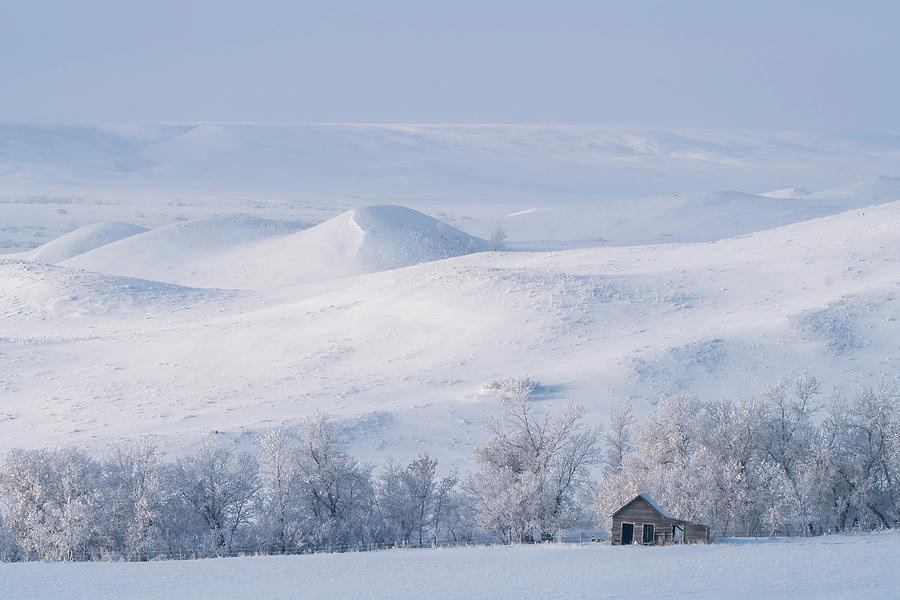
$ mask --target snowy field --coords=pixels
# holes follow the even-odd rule
[[[639,414],[670,393],[753,395],[783,376],[815,374],[830,392],[897,378],[900,251],[900,141],[895,137],[808,136],[795,133],[752,134],[563,126],[273,126],[205,124],[87,128],[0,126],[0,235],[6,247],[0,270],[0,449],[73,443],[98,449],[119,439],[152,436],[165,450],[189,446],[210,431],[221,431],[249,447],[256,434],[324,410],[342,419],[354,453],[367,460],[406,459],[426,450],[448,466],[465,467],[495,405],[483,385],[492,378],[528,374],[544,382],[540,397],[552,405],[577,400],[598,423],[611,400],[631,399]],[[497,226],[507,230],[509,251],[497,253],[489,239]]]
[[[396,551],[280,557],[258,557],[141,563],[0,563],[0,597],[13,599],[162,599],[177,598],[212,599],[235,598],[399,598],[424,599],[533,597],[538,598],[699,598],[742,600],[756,598],[896,598],[899,585],[895,560],[900,553],[900,533],[798,539],[735,541],[707,546],[613,547],[605,544],[525,546]]]

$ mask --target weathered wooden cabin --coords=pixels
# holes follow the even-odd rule
[[[677,543],[709,543],[709,528],[705,525],[693,523],[674,517],[663,510],[646,494],[640,494],[615,512],[612,516],[612,545],[629,545],[634,543],[646,545],[661,545]]]

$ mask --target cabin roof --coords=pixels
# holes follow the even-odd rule
[[[666,518],[678,521],[684,521],[671,515],[665,511],[646,493],[642,493],[624,505],[612,515],[614,517],[638,500],[644,500],[655,510],[662,516]]]

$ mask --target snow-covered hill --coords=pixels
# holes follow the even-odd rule
[[[488,195],[495,201],[504,196],[551,197],[563,196],[617,198],[706,189],[773,189],[790,185],[817,189],[891,173],[900,140],[895,134],[875,137],[807,134],[800,132],[738,132],[571,125],[479,125],[186,123],[151,125],[122,124],[94,127],[0,124],[0,174],[38,181],[96,182],[116,179],[134,184],[140,182],[210,184],[232,188],[335,191],[408,200],[426,192],[430,197]],[[784,184],[766,188],[754,187],[778,180]]]
[[[235,248],[270,238],[285,236],[308,226],[301,223],[268,220],[239,214],[225,217],[214,217],[177,223],[152,230],[101,246],[59,262],[63,266],[109,274],[138,277],[173,283],[196,283],[215,288],[217,272],[226,268],[218,260],[221,255]]]
[[[206,294],[196,290],[10,261],[0,264],[0,314],[6,315],[0,349],[0,386],[4,399],[0,431],[5,446],[73,442],[101,444],[123,436],[152,435],[183,444],[212,429],[247,435],[324,410],[344,419],[357,451],[370,459],[386,455],[404,457],[425,450],[458,465],[467,460],[473,443],[483,435],[481,419],[496,409],[481,385],[491,377],[529,373],[545,382],[544,398],[552,403],[571,398],[588,406],[592,419],[601,420],[610,399],[632,398],[644,410],[664,395],[675,393],[751,395],[783,375],[809,371],[830,387],[849,389],[861,383],[897,377],[900,262],[900,201],[714,242],[581,249],[559,252],[484,252],[268,292]],[[374,239],[398,222],[438,228],[431,220],[396,207],[345,214],[325,226],[238,245],[233,249],[277,247],[294,257],[290,243],[317,229],[324,244],[352,231],[337,247],[357,248],[336,261],[356,256],[370,233]],[[82,306],[102,306],[116,297],[116,310],[84,310]],[[107,245],[131,244],[158,229]],[[404,248],[391,233],[389,249]],[[260,272],[281,267],[261,261]]]
[[[29,252],[22,253],[21,257],[40,262],[51,264],[56,264],[78,255],[130,236],[145,232],[146,228],[127,223],[115,222],[105,222],[85,226],[63,235]]]
[[[673,241],[709,241],[899,198],[892,185],[860,185],[852,193],[768,198],[746,223],[741,200],[715,189],[751,193],[795,187],[815,192],[854,182],[889,181],[900,169],[900,136],[847,136],[786,132],[752,133],[570,125],[238,124],[180,124],[73,127],[0,124],[0,252],[23,252],[81,226],[107,221],[120,221],[150,228],[191,220],[242,213],[266,219],[321,223],[348,209],[394,203],[427,213],[474,236],[487,238],[498,225],[507,229],[513,248],[544,249]]]
[[[156,435],[167,449],[190,444],[209,430],[225,431],[243,441],[273,424],[292,423],[321,409],[341,417],[357,451],[367,460],[412,456],[423,450],[463,467],[495,404],[482,385],[493,377],[528,373],[543,380],[542,398],[551,405],[570,398],[588,406],[593,421],[602,421],[609,401],[631,397],[642,411],[668,393],[752,395],[781,376],[807,372],[842,390],[897,375],[900,190],[900,138],[789,133],[736,133],[587,126],[173,124],[78,127],[0,125],[0,247],[15,254],[0,264],[0,448],[74,442],[98,446],[123,437]],[[510,252],[490,252],[486,241],[499,226],[507,232]]]
[[[240,215],[186,222],[164,227],[89,251],[59,263],[65,266],[110,274],[123,275],[194,286],[251,289],[277,288],[412,265],[487,250],[488,243],[419,212],[399,206],[372,206],[345,212],[308,230],[297,224],[263,220]],[[40,253],[43,247],[32,252]]]

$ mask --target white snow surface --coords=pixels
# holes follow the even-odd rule
[[[372,206],[345,212],[319,225],[306,229],[289,224],[243,216],[198,220],[165,227],[88,252],[61,263],[66,266],[104,273],[137,277],[194,286],[250,289],[277,288],[412,265],[487,250],[487,243],[417,211],[397,206]]]
[[[430,549],[277,557],[256,557],[135,563],[0,563],[0,597],[18,599],[166,599],[173,598],[212,599],[376,598],[445,599],[468,598],[698,598],[744,600],[760,598],[841,598],[894,599],[900,586],[895,562],[900,550],[900,533],[771,540],[734,540],[724,544],[654,547],[615,547],[604,544]]]
[[[0,431],[4,447],[62,443],[103,444],[118,438],[147,435],[186,440],[216,429],[249,441],[257,432],[324,410],[346,420],[356,450],[369,459],[387,455],[407,457],[424,450],[455,462],[469,460],[472,446],[483,436],[482,418],[497,409],[481,385],[492,377],[529,373],[545,382],[544,398],[551,404],[570,398],[586,405],[594,419],[601,420],[610,399],[631,398],[645,409],[665,395],[682,392],[705,395],[755,393],[784,375],[807,372],[820,377],[827,388],[849,389],[897,374],[900,304],[900,201],[714,242],[593,248],[556,252],[485,252],[288,288],[233,292],[177,286],[13,260],[0,261],[0,313],[4,327],[0,343],[0,387],[4,400]],[[133,241],[153,231],[110,244]]]
[[[900,170],[900,137],[896,134],[843,135],[794,132],[741,132],[570,125],[478,125],[185,123],[149,125],[125,124],[88,127],[0,124],[0,253],[27,250],[78,227],[112,219],[151,228],[178,222],[241,213],[269,219],[320,223],[348,209],[387,204],[408,206],[484,239],[499,225],[507,230],[512,247],[523,249],[556,249],[588,246],[720,239],[871,204],[870,192],[880,196],[880,201],[900,199],[894,178]],[[856,189],[798,198],[765,198],[746,193],[797,187],[817,192],[860,181]],[[748,213],[745,202],[755,202],[759,208]],[[746,192],[729,199],[726,189]]]
[[[771,198],[789,199],[794,198],[801,198],[809,195],[811,192],[793,187],[788,187],[761,194],[759,195]]]
[[[29,252],[22,253],[22,257],[39,262],[55,264],[130,236],[145,232],[147,228],[142,227],[128,223],[116,222],[98,223],[85,226],[63,235]]]
[[[174,283],[196,284],[207,287],[229,287],[218,274],[227,268],[220,260],[221,255],[228,254],[238,247],[274,237],[279,237],[304,229],[306,224],[268,220],[239,214],[229,216],[192,220],[161,227],[98,247],[58,263],[64,266],[114,275],[121,275]]]
[[[544,382],[538,399],[549,407],[573,400],[588,407],[590,421],[603,421],[610,400],[632,399],[640,413],[670,393],[754,395],[781,377],[809,373],[820,378],[829,392],[898,378],[900,250],[900,136],[669,130],[591,126],[483,125],[274,125],[207,123],[86,127],[0,125],[0,251],[11,253],[0,261],[0,449],[74,443],[99,448],[122,438],[150,436],[168,450],[189,445],[214,430],[250,446],[256,434],[275,425],[291,425],[319,410],[337,415],[362,460],[433,454],[445,467],[470,465],[472,447],[484,436],[483,418],[497,409],[483,385],[488,379],[528,373]],[[486,240],[498,226],[507,231],[510,252],[488,251]]]

